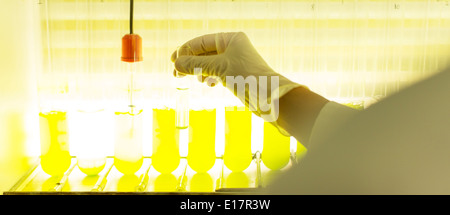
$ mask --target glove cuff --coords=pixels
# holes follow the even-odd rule
[[[288,132],[278,125],[277,120],[279,116],[279,99],[295,88],[299,87],[303,87],[307,88],[306,86],[302,85],[293,82],[289,82],[291,83],[281,85],[281,83],[279,87],[272,91],[271,98],[267,98],[271,100],[270,103],[270,112],[267,114],[261,113],[260,115],[265,121],[269,122],[273,125],[278,129],[280,133],[286,136],[291,136]]]
[[[244,79],[242,76],[231,79],[226,81],[226,87],[230,90],[254,113],[262,118],[266,121],[271,123],[280,130],[281,133],[287,136],[290,136],[285,130],[278,126],[276,122],[279,116],[279,99],[293,89],[301,86],[306,88],[307,87],[291,81],[288,79],[280,75],[268,76],[260,76],[258,77],[250,76]],[[235,84],[239,85],[238,86],[236,91]],[[267,81],[269,77],[271,81]]]

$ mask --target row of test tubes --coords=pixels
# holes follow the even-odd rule
[[[94,114],[78,113],[70,119],[85,120],[83,126],[72,127],[69,133],[67,118],[67,112],[51,112],[46,114],[40,113],[41,133],[41,165],[44,171],[50,175],[61,175],[68,169],[71,163],[71,154],[69,149],[69,135],[74,136],[70,140],[77,144],[77,148],[84,150],[76,152],[79,169],[88,175],[96,175],[105,168],[105,162],[106,154],[105,143],[113,139],[114,145],[114,166],[124,174],[133,174],[141,168],[143,160],[143,112],[134,115],[123,113],[116,113],[114,117],[115,131],[101,130],[103,117],[98,117],[98,113]],[[188,150],[187,158],[189,166],[197,172],[208,172],[214,164],[217,157],[216,150],[216,109],[206,110],[190,110],[189,129],[178,129],[175,125],[176,110],[168,109],[153,109],[152,132],[152,165],[160,173],[170,173],[179,166],[180,158],[180,133],[184,130],[189,133],[187,146]],[[223,158],[226,167],[233,171],[244,171],[252,160],[252,113],[244,108],[236,107],[226,107],[225,112],[224,138],[225,144]],[[281,169],[288,163],[291,151],[291,137],[283,136],[271,123],[264,123],[264,132],[263,136],[264,142],[262,151],[264,164],[271,169]]]
[[[66,139],[67,132],[65,128],[67,121],[63,113],[52,113],[52,118],[41,116],[41,125],[48,125],[49,136],[53,136],[49,142],[41,142],[48,144],[48,151],[43,153],[41,157],[41,168],[50,175],[56,175],[60,172],[64,173],[59,186],[53,190],[60,190],[75,164],[85,175],[94,175],[105,172],[101,177],[109,172],[113,166],[120,172],[126,175],[134,174],[143,167],[142,142],[142,125],[142,116],[116,115],[116,126],[121,127],[126,127],[130,129],[122,129],[115,133],[115,152],[114,161],[108,164],[105,157],[90,158],[86,155],[78,155],[75,163],[69,152],[63,148],[69,145]],[[234,172],[241,172],[247,169],[253,159],[259,166],[261,160],[268,169],[279,170],[286,166],[293,157],[290,148],[290,138],[282,135],[269,123],[264,123],[264,147],[261,153],[252,154],[251,147],[251,122],[252,112],[236,107],[229,107],[225,112],[225,151],[221,160],[222,166]],[[180,167],[179,140],[179,130],[175,126],[175,109],[153,109],[153,153],[151,157],[151,163],[140,179],[145,181],[148,176],[148,170],[152,167],[162,174],[169,174]],[[210,171],[217,161],[215,150],[215,134],[216,114],[215,110],[190,111],[189,130],[189,142],[186,168],[188,167],[196,172],[201,173]],[[90,155],[98,155],[101,148],[91,148]],[[102,190],[105,182],[99,179],[98,185],[95,189]],[[95,146],[95,142],[90,142],[91,146]],[[142,181],[141,188],[146,183]]]

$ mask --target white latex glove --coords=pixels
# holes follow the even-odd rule
[[[204,77],[215,77],[221,80],[223,85],[233,92],[248,108],[263,119],[276,125],[276,121],[278,117],[278,99],[294,88],[302,86],[291,81],[285,77],[275,72],[264,60],[255,49],[245,33],[239,32],[230,32],[205,35],[193,39],[185,43],[180,47],[190,47],[190,53],[181,53],[178,57],[176,50],[172,55],[171,59],[175,64],[175,69],[182,74],[188,74],[192,75],[201,68],[201,74],[209,85],[215,81]],[[252,84],[244,86],[242,90],[235,86],[232,80],[239,84],[244,84],[244,79]],[[237,76],[242,76],[239,82]],[[275,82],[278,78],[278,83]]]

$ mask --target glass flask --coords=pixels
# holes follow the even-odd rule
[[[40,132],[41,166],[44,172],[52,176],[61,176],[68,170],[71,164],[71,157],[69,143],[68,113],[69,107],[67,104],[69,92],[69,80],[67,70],[68,59],[59,57],[66,55],[68,51],[67,49],[61,49],[60,55],[56,55],[56,48],[55,41],[67,42],[66,38],[62,36],[64,34],[56,34],[50,29],[51,25],[51,14],[48,9],[51,3],[47,2],[41,8],[44,15],[43,20],[46,24],[43,30],[42,45],[45,54],[43,56],[43,67],[42,71],[38,76],[39,117]],[[60,26],[64,31],[68,26],[64,23]]]
[[[66,170],[70,167],[71,161],[71,156],[69,150],[68,132],[67,117],[67,112],[63,111],[41,111],[39,114],[40,131],[41,153],[41,161],[40,159],[41,166],[44,172],[52,176],[60,176],[64,174]]]

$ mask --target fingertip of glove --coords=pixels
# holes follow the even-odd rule
[[[187,73],[186,69],[184,65],[187,57],[183,56],[182,56],[178,58],[174,61],[174,66],[176,70],[183,73]]]
[[[176,61],[177,57],[177,51],[174,51],[171,56],[171,61],[174,62]]]

